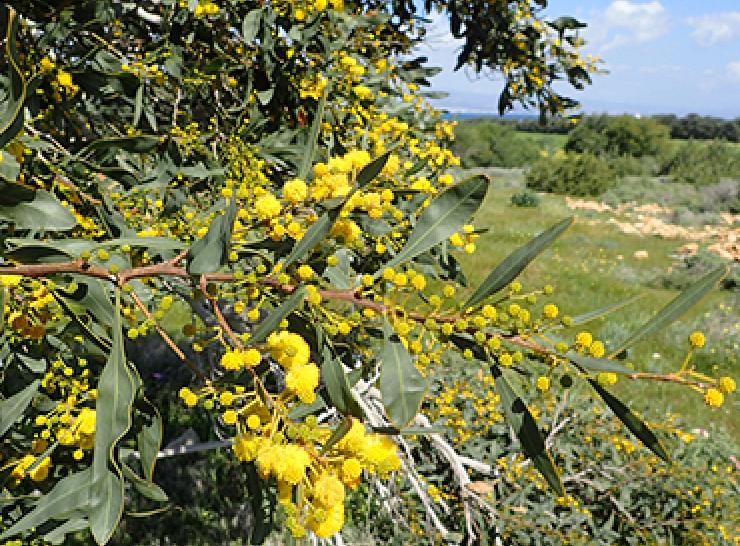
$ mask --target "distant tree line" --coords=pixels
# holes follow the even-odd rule
[[[651,116],[643,119],[653,119],[659,124],[667,127],[671,138],[706,140],[720,139],[732,142],[740,142],[740,117],[730,120],[717,117],[707,116],[691,113],[684,117],[680,117],[673,114],[664,114]],[[611,116],[604,114],[583,116],[576,124],[568,118],[550,119],[544,125],[537,118],[527,119],[500,119],[495,121],[519,131],[525,132],[566,134],[582,123],[592,118],[603,119],[607,117],[633,117],[627,115]]]

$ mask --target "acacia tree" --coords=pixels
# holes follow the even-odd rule
[[[126,508],[168,499],[152,477],[167,421],[160,415],[168,397],[177,397],[188,412],[209,414],[217,449],[230,445],[248,483],[250,542],[261,543],[273,528],[276,503],[292,536],[332,537],[343,527],[345,494],[365,481],[383,492],[387,513],[402,517],[391,493],[404,486],[420,499],[435,537],[448,537],[414,466],[420,452],[436,452],[460,490],[462,529],[470,543],[493,534],[491,505],[466,494],[471,471],[491,470],[485,463],[460,456],[428,418],[436,410],[423,403],[436,366],[450,353],[461,354],[466,366],[478,368],[543,484],[563,498],[566,493],[534,417],[517,393],[519,377],[541,370],[586,381],[634,434],[660,458],[669,458],[654,432],[604,388],[616,375],[681,383],[703,392],[708,404],[719,405],[731,382],[700,376],[688,366],[669,376],[637,372],[612,358],[676,317],[716,284],[725,271],[711,272],[606,357],[604,345],[586,332],[554,345],[542,333],[602,315],[568,319],[549,301],[551,286],[523,292],[517,275],[573,221],[566,218],[511,254],[476,288],[468,291],[455,253],[474,253],[479,232],[470,221],[487,194],[487,177],[460,178],[449,144],[454,127],[427,103],[422,89],[436,71],[410,55],[426,31],[413,2],[284,1],[277,2],[164,0],[126,3],[106,1],[20,2],[2,9],[3,47],[0,194],[3,317],[0,344],[2,359],[2,539],[57,542],[88,528],[97,543],[108,543]],[[425,11],[447,13],[453,35],[464,40],[457,65],[503,73],[505,82],[498,108],[503,112],[517,103],[560,114],[576,103],[552,90],[558,78],[579,87],[588,82],[596,61],[579,55],[581,22],[565,17],[548,22],[540,14],[545,2],[426,2]],[[152,350],[151,339],[161,340],[174,359]]]

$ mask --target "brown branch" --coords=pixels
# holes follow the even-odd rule
[[[153,321],[155,329],[167,345],[177,356],[182,362],[186,364],[199,380],[204,381],[208,378],[203,371],[193,362],[189,359],[171,338],[161,327],[156,321],[136,293],[132,291],[129,294],[132,299],[137,306],[144,314],[147,318]]]

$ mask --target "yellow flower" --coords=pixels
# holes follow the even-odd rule
[[[268,337],[267,344],[269,350],[272,357],[286,369],[290,369],[294,366],[300,366],[308,364],[310,357],[310,348],[304,339],[300,335],[290,332],[282,331],[277,333],[273,333]]]
[[[333,474],[328,473],[324,473],[316,479],[313,484],[314,489],[313,500],[322,506],[328,508],[344,502],[345,495],[344,486],[340,480]]]
[[[545,376],[539,376],[536,382],[536,388],[542,392],[546,392],[549,388],[551,383],[549,378]]]
[[[585,349],[589,347],[593,341],[592,335],[588,332],[583,331],[576,334],[575,339],[575,344],[578,349]]]
[[[310,457],[306,451],[300,446],[293,444],[288,444],[280,448],[279,459],[275,464],[275,473],[277,478],[293,485],[298,485],[304,477],[307,468],[311,462]]]
[[[19,285],[23,278],[21,275],[0,275],[0,286],[11,287],[15,287]]]
[[[71,74],[65,71],[61,70],[57,73],[57,83],[62,87],[68,90],[74,89],[74,85]]]
[[[312,278],[314,274],[314,272],[311,266],[304,264],[297,268],[297,273],[300,279],[304,280],[308,280]]]
[[[250,462],[254,460],[257,455],[260,445],[260,439],[251,434],[247,435],[239,435],[234,439],[233,450],[238,460],[245,462]]]
[[[723,405],[724,399],[724,395],[718,390],[714,388],[710,388],[705,392],[704,399],[705,404],[711,407],[719,407]]]
[[[232,371],[238,371],[242,366],[242,356],[238,350],[227,350],[222,356],[220,362],[222,367],[227,370]]]
[[[224,423],[228,425],[232,425],[236,424],[238,416],[237,412],[233,410],[226,410],[223,414],[222,416]]]
[[[298,396],[303,403],[310,404],[315,400],[315,391],[318,386],[319,380],[319,370],[317,366],[313,364],[305,364],[291,367],[285,378],[287,388]]]
[[[283,187],[283,197],[291,203],[296,204],[303,202],[307,198],[308,190],[306,183],[300,179],[293,179],[285,184]]]
[[[254,205],[258,217],[262,220],[268,220],[274,218],[279,215],[282,209],[282,206],[277,198],[273,194],[268,192],[255,200]]]
[[[720,378],[718,382],[718,386],[720,391],[724,393],[731,393],[735,391],[736,387],[736,383],[734,379],[730,377],[725,376]]]
[[[589,348],[589,353],[594,357],[599,358],[603,357],[605,353],[605,349],[603,343],[600,341],[594,341]]]
[[[546,304],[543,308],[543,316],[549,319],[553,319],[557,317],[559,311],[557,306],[553,304]]]
[[[362,471],[362,467],[360,461],[354,457],[350,457],[343,461],[341,469],[341,478],[343,483],[348,487],[353,488],[358,485],[360,476]]]
[[[316,509],[311,511],[306,519],[305,525],[320,538],[327,538],[337,533],[342,527],[344,523],[344,504],[338,504],[327,510],[321,509]]]
[[[693,331],[689,336],[689,343],[692,348],[700,348],[704,347],[705,343],[705,337],[703,333],[698,331]]]

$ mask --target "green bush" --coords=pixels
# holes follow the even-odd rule
[[[540,198],[534,193],[526,190],[521,192],[516,193],[511,196],[511,205],[519,207],[535,207],[539,206]]]
[[[639,119],[628,115],[616,116],[601,115],[585,117],[569,134],[565,147],[567,151],[582,153],[587,152],[598,155],[605,154],[619,156],[625,155],[636,157],[655,155],[661,150],[668,138],[669,134],[668,128],[651,119]]]
[[[512,127],[494,121],[478,119],[466,121],[458,124],[455,131],[455,141],[452,148],[460,157],[462,166],[466,168],[485,167],[521,167],[530,163],[538,157],[541,146],[531,139],[517,133]]]
[[[660,174],[669,176],[675,181],[701,185],[714,184],[725,178],[740,178],[740,147],[720,141],[714,141],[707,143],[691,141],[684,144],[676,146],[673,152],[668,154],[661,164]]]
[[[542,157],[531,166],[526,175],[526,184],[531,190],[579,196],[597,196],[614,186],[617,180],[616,173],[606,160],[589,153],[579,154],[571,153]]]

